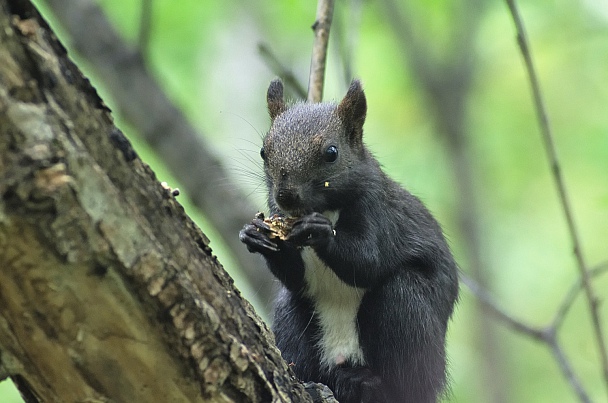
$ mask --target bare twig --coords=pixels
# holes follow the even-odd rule
[[[348,87],[351,81],[354,77],[353,58],[357,46],[358,38],[362,16],[363,0],[350,0],[347,5],[348,9],[345,17],[339,18],[341,14],[337,14],[334,25],[339,25],[334,28],[334,37],[338,48],[337,52],[342,63],[344,84]]]
[[[547,337],[545,329],[539,328],[526,324],[522,321],[515,318],[499,307],[498,303],[491,297],[487,291],[471,278],[463,273],[460,273],[460,281],[467,286],[473,294],[482,302],[484,306],[493,316],[501,321],[506,325],[516,331],[531,337],[536,340],[545,341]]]
[[[149,49],[150,36],[152,24],[152,4],[153,0],[142,0],[141,6],[140,21],[138,43],[139,50],[142,55],[146,55]]]
[[[315,37],[313,47],[309,81],[308,96],[307,98],[308,102],[321,102],[323,94],[323,90],[329,35],[333,15],[334,5],[334,0],[318,0],[316,20],[312,27],[314,31]]]
[[[484,306],[491,315],[508,327],[517,332],[528,336],[535,340],[540,341],[547,344],[551,350],[565,378],[570,384],[581,402],[590,402],[590,398],[584,389],[581,382],[575,374],[570,363],[557,339],[557,333],[568,311],[572,305],[576,297],[583,287],[580,278],[573,284],[564,299],[550,325],[544,328],[535,327],[527,324],[511,315],[502,308],[497,303],[484,288],[464,273],[460,273],[460,281],[467,286],[471,292]],[[608,273],[608,262],[604,262],[589,270],[589,276],[593,278]]]
[[[558,323],[554,322],[551,326],[544,328],[535,327],[527,324],[511,315],[501,308],[495,300],[489,295],[487,291],[476,282],[463,273],[460,273],[460,279],[478,299],[492,316],[513,330],[548,345],[555,357],[558,365],[564,376],[570,384],[581,401],[586,403],[590,402],[590,398],[582,386],[581,382],[575,374],[570,363],[556,337]],[[597,274],[601,273],[598,269]]]
[[[557,311],[552,322],[552,327],[558,328],[562,324],[564,319],[566,315],[579,293],[583,286],[582,282],[579,277],[576,282],[572,285],[570,289],[564,298]],[[604,262],[589,270],[589,274],[592,278],[608,272],[608,262]]]
[[[286,85],[293,89],[294,91],[300,99],[306,99],[307,96],[305,87],[302,84],[297,78],[291,69],[290,69],[281,62],[269,46],[267,43],[258,43],[258,51],[266,63],[272,71],[283,79]]]
[[[584,403],[590,403],[591,399],[583,387],[580,381],[573,371],[571,364],[557,340],[556,335],[556,329],[551,329],[547,334],[549,338],[546,341],[549,345],[554,356],[564,376],[574,390],[580,401]]]
[[[601,322],[598,311],[598,300],[590,280],[589,270],[585,262],[576,225],[575,224],[569,199],[559,163],[551,129],[549,123],[545,106],[542,98],[539,81],[534,67],[526,33],[519,11],[514,0],[505,0],[508,6],[516,27],[518,43],[524,60],[529,77],[536,111],[538,116],[542,137],[549,162],[551,166],[554,180],[558,190],[560,202],[565,216],[581,280],[589,306],[595,337],[601,360],[605,385],[608,392],[608,356]]]

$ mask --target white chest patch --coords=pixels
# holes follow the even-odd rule
[[[305,279],[307,286],[306,293],[314,302],[315,308],[322,334],[319,346],[322,352],[322,364],[328,367],[332,367],[343,363],[347,360],[356,365],[364,365],[365,361],[359,343],[356,320],[357,313],[365,290],[361,288],[353,287],[345,283],[327,266],[323,263],[311,247],[305,247],[302,251],[302,256],[305,266]],[[339,217],[339,211],[330,211],[322,213],[335,224]]]

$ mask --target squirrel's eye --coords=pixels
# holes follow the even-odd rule
[[[262,147],[260,150],[260,155],[263,160],[266,160],[266,156],[264,148]]]
[[[336,161],[338,155],[338,151],[337,147],[332,145],[327,148],[325,152],[324,157],[325,162],[332,163]]]

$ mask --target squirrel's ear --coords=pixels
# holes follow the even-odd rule
[[[276,117],[286,110],[286,108],[283,97],[283,85],[280,79],[274,79],[270,84],[267,93],[267,100],[269,113],[272,121],[274,121]]]
[[[367,108],[366,99],[363,89],[359,80],[353,80],[346,95],[337,108],[338,115],[343,123],[347,128],[347,132],[353,141],[360,142],[363,134],[363,125],[365,120]]]

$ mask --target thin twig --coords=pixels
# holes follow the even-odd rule
[[[565,356],[565,354],[556,337],[557,328],[554,324],[546,328],[540,328],[529,325],[520,320],[515,318],[504,310],[498,304],[488,293],[485,289],[472,279],[463,273],[460,273],[460,281],[467,286],[473,295],[483,304],[484,308],[498,320],[508,327],[533,339],[539,341],[548,345],[556,358],[557,363],[565,378],[570,384],[581,401],[585,403],[590,402],[590,398],[585,391],[580,381],[574,372],[569,361]]]
[[[591,401],[589,396],[583,387],[581,382],[575,374],[571,366],[570,362],[565,355],[563,350],[557,341],[555,329],[552,330],[554,331],[548,332],[549,338],[546,342],[548,343],[555,358],[565,378],[570,384],[581,402],[586,403],[590,403]]]
[[[558,328],[563,322],[567,313],[574,302],[579,293],[582,288],[582,282],[579,277],[576,282],[571,286],[568,292],[564,298],[557,311],[552,322],[552,327]],[[589,270],[589,274],[592,278],[608,272],[608,262],[604,262]]]
[[[302,84],[297,78],[291,69],[290,69],[282,63],[272,50],[268,44],[264,43],[258,43],[258,51],[270,69],[276,74],[284,80],[285,84],[294,90],[294,91],[300,99],[306,99],[307,96],[305,87]]]
[[[483,305],[492,315],[517,332],[522,333],[536,340],[547,342],[547,337],[546,330],[529,325],[524,323],[520,320],[515,318],[499,307],[498,303],[489,295],[487,291],[474,280],[463,273],[460,273],[460,281],[467,286],[472,293],[474,295],[481,301]]]
[[[323,89],[330,29],[333,15],[334,5],[334,0],[318,0],[316,20],[312,27],[315,35],[313,47],[307,100],[314,103],[321,102],[323,94]]]
[[[334,33],[335,42],[338,48],[336,53],[339,54],[342,65],[344,84],[348,87],[354,77],[354,55],[358,40],[362,16],[363,0],[350,0],[348,4],[348,11],[345,16],[338,13],[334,20],[334,26],[337,24],[338,26],[334,28]]]
[[[140,18],[140,22],[138,40],[138,45],[140,53],[144,55],[148,52],[149,48],[150,37],[152,22],[152,0],[142,0]]]
[[[578,234],[565,185],[561,172],[553,137],[541,93],[539,81],[534,67],[526,33],[519,11],[514,0],[505,0],[508,6],[516,27],[518,42],[526,67],[529,77],[546,153],[552,169],[553,177],[557,187],[560,201],[567,223],[581,280],[589,305],[595,337],[601,359],[605,385],[608,393],[608,355],[598,310],[598,300],[595,294],[590,280],[589,271],[585,263]]]

